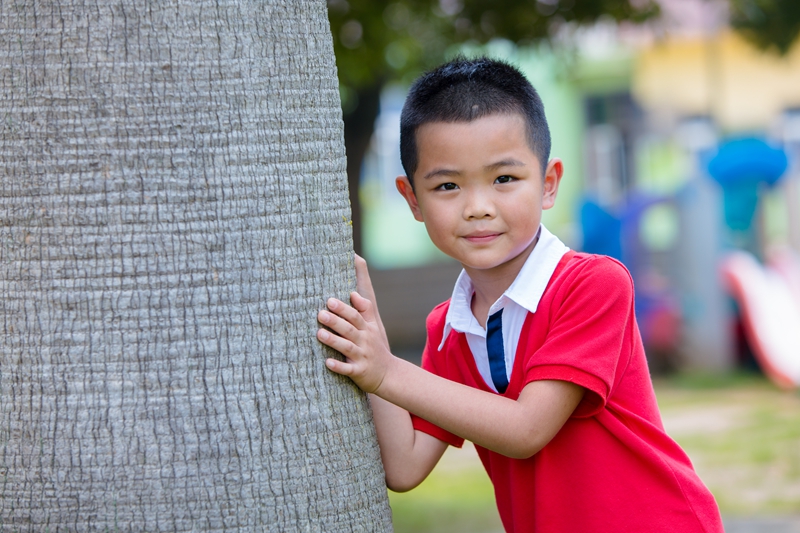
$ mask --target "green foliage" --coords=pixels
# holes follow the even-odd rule
[[[729,0],[731,9],[731,23],[733,27],[754,44],[763,50],[776,50],[781,54],[785,54],[796,40],[800,29],[800,3],[796,0]]]
[[[550,38],[560,26],[570,22],[588,24],[602,17],[640,22],[657,15],[659,11],[655,0],[400,0],[388,3],[374,0],[328,0],[329,15],[338,65],[340,82],[348,90],[355,90],[392,80],[401,80],[409,75],[416,76],[420,70],[441,62],[452,45],[468,42],[484,43],[493,38],[502,38],[521,43]]]
[[[444,34],[446,18],[434,12],[427,1],[413,0],[391,3],[369,0],[328,0],[328,9],[341,83],[355,90],[401,76],[404,72],[418,67],[423,63],[426,50],[434,50],[437,55],[442,55],[447,45]]]

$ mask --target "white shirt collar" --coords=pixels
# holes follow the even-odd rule
[[[542,225],[540,225],[538,242],[527,259],[514,281],[504,293],[490,308],[489,315],[504,307],[509,300],[524,308],[531,313],[535,312],[550,279],[563,255],[570,249]],[[442,340],[438,349],[441,350],[451,330],[474,333],[485,337],[485,330],[475,318],[471,310],[471,302],[474,291],[472,282],[466,271],[462,270],[456,282],[451,298],[445,322]]]

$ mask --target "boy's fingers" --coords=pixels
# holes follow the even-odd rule
[[[351,302],[356,310],[361,314],[366,323],[373,323],[377,325],[378,330],[384,341],[388,346],[388,341],[384,327],[374,303],[354,291],[351,295]]]
[[[323,310],[318,313],[318,321],[333,331],[340,336],[350,341],[355,341],[359,334],[359,329],[348,321],[332,313]]]
[[[363,329],[365,324],[364,319],[359,311],[353,308],[353,307],[335,299],[329,299],[327,303],[329,314],[338,317],[351,324],[358,329]],[[329,321],[319,320],[327,325],[331,325],[333,321],[327,322]],[[323,316],[324,311],[320,315],[321,319]]]
[[[334,359],[330,358],[325,361],[327,367],[332,371],[338,374],[349,376],[352,372],[352,366],[344,362]]]
[[[373,318],[373,307],[371,301],[363,296],[357,292],[353,292],[350,296],[351,296],[351,303],[354,308],[360,313],[365,316],[369,319]]]
[[[354,344],[349,340],[324,329],[319,329],[317,335],[318,340],[324,344],[348,357],[354,356]]]

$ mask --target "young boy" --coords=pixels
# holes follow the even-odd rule
[[[433,243],[464,266],[450,300],[436,307],[427,318],[428,337],[421,368],[391,355],[364,261],[357,257],[358,292],[351,293],[351,306],[333,298],[319,315],[319,340],[344,354],[346,361],[326,360],[329,370],[348,376],[370,396],[388,487],[399,492],[413,488],[427,476],[449,445],[461,446],[465,438],[473,441],[494,486],[500,516],[507,532],[721,532],[722,524],[714,498],[697,477],[686,454],[664,433],[634,315],[632,281],[624,266],[609,258],[572,252],[540,224],[542,210],[553,207],[564,167],[559,159],[549,160],[550,138],[542,104],[534,88],[516,68],[494,60],[459,58],[421,77],[411,88],[401,116],[401,156],[406,174],[395,181],[416,219],[424,223]]]

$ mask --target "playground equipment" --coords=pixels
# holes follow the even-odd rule
[[[723,262],[721,272],[732,295],[738,304],[747,340],[760,367],[771,380],[782,388],[791,389],[800,386],[800,262],[792,252],[784,249],[765,266],[759,263],[753,255],[744,251],[731,252]]]
[[[583,250],[609,255],[622,261],[629,269],[636,284],[636,312],[651,365],[671,356],[694,367],[723,370],[732,366],[734,358],[733,308],[738,309],[747,344],[764,373],[782,387],[800,387],[800,259],[788,250],[771,253],[768,266],[762,266],[765,245],[758,215],[763,191],[780,183],[788,167],[787,153],[756,138],[739,138],[722,143],[704,162],[709,175],[690,180],[673,195],[649,196],[635,190],[628,191],[623,201],[612,207],[603,206],[588,197],[581,206],[580,217],[584,237]],[[655,246],[646,239],[646,223],[658,210],[673,213],[678,237],[662,240],[667,246]]]

